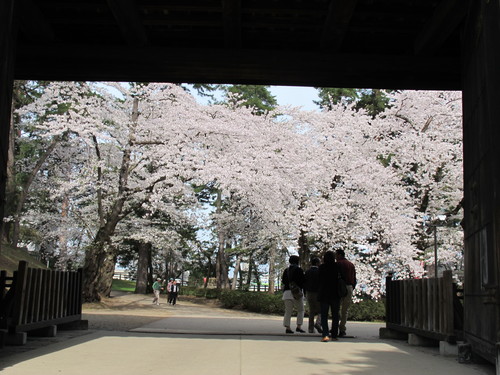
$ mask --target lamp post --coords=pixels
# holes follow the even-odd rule
[[[431,222],[433,224],[429,224],[433,227],[434,245],[434,257],[435,275],[436,280],[438,277],[438,260],[437,239],[437,227],[439,222],[443,222],[447,219],[446,215],[435,215],[434,217],[433,215]]]

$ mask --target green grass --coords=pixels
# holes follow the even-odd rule
[[[2,246],[0,256],[0,270],[5,270],[11,276],[18,268],[19,261],[27,261],[29,267],[36,268],[41,268],[46,269],[47,267],[42,263],[30,255],[26,250],[22,249],[15,249],[8,245],[3,243]]]
[[[116,291],[129,292],[133,292],[135,291],[136,283],[135,281],[126,280],[114,279],[113,278],[112,289],[112,290]]]

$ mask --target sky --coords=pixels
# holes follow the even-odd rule
[[[312,87],[284,86],[270,86],[271,94],[275,96],[279,105],[301,106],[303,110],[319,110],[319,107],[313,103],[313,100],[318,100],[317,90]],[[205,98],[198,97],[195,90],[191,90],[191,93],[196,96],[198,101],[203,104],[206,104],[207,99]]]
[[[305,110],[317,110],[320,108],[315,104],[313,102],[313,100],[318,100],[317,91],[314,87],[280,86],[271,86],[270,91],[276,98],[279,104],[280,105],[284,105],[301,106]]]

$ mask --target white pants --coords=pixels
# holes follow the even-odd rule
[[[159,305],[160,291],[161,290],[153,290],[154,294],[153,304],[154,303],[155,303]]]
[[[304,316],[304,303],[303,298],[297,299],[299,300],[293,299],[284,299],[285,308],[285,312],[283,324],[286,327],[290,327],[291,319],[292,312],[294,307],[296,308],[297,312],[297,325],[302,325]]]

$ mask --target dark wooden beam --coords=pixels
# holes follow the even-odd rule
[[[21,0],[22,10],[22,17],[20,17],[20,29],[28,40],[35,42],[52,42],[55,40],[55,36],[51,26],[47,21],[37,5],[31,0]]]
[[[323,30],[321,41],[321,47],[323,50],[338,51],[342,43],[357,3],[357,0],[331,0]]]
[[[368,55],[346,55],[321,52],[282,50],[277,51],[212,49],[179,48],[173,49],[147,47],[139,48],[100,47],[90,46],[32,46],[19,49],[16,67],[16,78],[21,79],[147,81],[213,83],[230,83],[341,87],[417,89],[460,89],[460,67],[458,59],[450,58],[416,58],[412,56]],[[123,59],[125,52],[129,58]]]
[[[129,45],[142,46],[148,44],[148,39],[142,24],[137,14],[136,4],[134,0],[106,0],[112,12],[125,39]]]
[[[432,17],[422,30],[415,40],[414,47],[414,51],[416,55],[420,55],[424,54],[431,55],[438,51],[457,28],[463,20],[465,16],[469,2],[469,0],[443,0],[437,7]]]
[[[241,20],[241,0],[223,0],[223,11],[224,33],[224,42],[226,47],[234,48],[237,49],[241,48],[242,41]]]
[[[17,36],[17,24],[15,15],[19,8],[16,9],[17,4],[16,0],[2,0],[0,3],[0,229],[3,229],[3,220],[5,211],[6,197],[7,169],[8,162],[9,140],[14,74],[15,51]],[[0,253],[1,251],[1,244],[3,239],[0,239]],[[4,230],[0,230],[0,235],[3,231]]]

